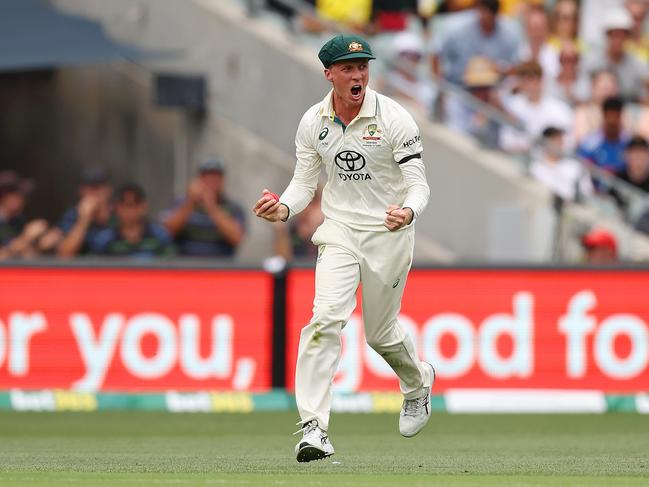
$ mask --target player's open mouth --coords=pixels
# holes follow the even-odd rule
[[[362,95],[362,86],[360,85],[356,85],[352,86],[351,91],[352,98],[359,101]]]

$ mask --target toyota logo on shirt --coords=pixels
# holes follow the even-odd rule
[[[344,171],[350,172],[354,172],[362,170],[366,166],[366,161],[364,156],[358,152],[347,150],[336,154],[335,159],[335,163],[338,167]]]

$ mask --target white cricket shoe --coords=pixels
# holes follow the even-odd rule
[[[329,440],[327,433],[320,428],[317,421],[315,419],[302,423],[296,423],[302,427],[295,434],[302,432],[304,436],[295,447],[296,458],[298,462],[309,462],[315,460],[319,460],[330,456],[334,454],[334,450],[333,446]]]
[[[431,399],[431,390],[435,380],[435,371],[431,364],[423,361],[424,369],[424,395],[418,398],[412,399],[405,399],[402,405],[399,421],[399,429],[401,434],[405,437],[413,437],[422,430],[427,423],[430,417],[431,411],[430,403]]]

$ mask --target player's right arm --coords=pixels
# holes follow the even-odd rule
[[[315,105],[305,113],[300,122],[295,139],[296,149],[296,165],[292,179],[285,191],[277,201],[267,189],[263,190],[262,196],[257,202],[253,210],[256,215],[270,221],[285,221],[302,211],[312,200],[316,191],[322,163],[321,157],[316,149],[316,142],[317,138],[316,127],[319,105]]]

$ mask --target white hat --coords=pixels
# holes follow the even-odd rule
[[[397,56],[402,53],[407,52],[411,52],[421,54],[423,54],[424,48],[421,38],[412,32],[402,32],[395,36],[392,42],[392,47],[394,55]]]
[[[603,23],[604,32],[608,32],[612,30],[625,30],[630,31],[633,25],[633,21],[631,16],[629,12],[624,8],[618,8],[613,10],[607,15]]]

